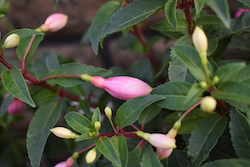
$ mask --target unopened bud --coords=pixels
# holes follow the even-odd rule
[[[10,114],[14,115],[18,114],[22,111],[23,111],[25,106],[24,102],[16,98],[13,99],[13,100],[9,105],[7,109],[7,112]]]
[[[61,29],[66,25],[68,18],[68,16],[64,14],[59,13],[56,13],[52,14],[46,19],[44,24],[36,30],[44,32],[50,31],[48,32],[53,32],[57,31]]]
[[[211,96],[207,96],[203,98],[201,104],[200,103],[201,110],[208,113],[212,113],[215,109],[217,105],[217,101],[212,97]]]
[[[214,85],[218,83],[219,83],[219,77],[218,76],[214,76],[213,81],[212,81]]]
[[[88,154],[87,152],[85,159],[87,164],[88,163],[89,164],[94,162],[96,158],[97,155],[96,148],[91,149],[89,152],[88,150]]]
[[[101,127],[101,122],[99,121],[95,121],[94,124],[94,126],[97,132],[99,132],[99,130]]]
[[[62,127],[57,127],[49,130],[51,131],[51,132],[58,137],[68,139],[75,139],[80,136],[76,134],[70,130],[66,128]]]
[[[156,154],[159,160],[163,160],[169,157],[173,151],[173,149],[163,149],[157,148],[156,150]]]
[[[201,81],[200,83],[200,87],[205,89],[209,87],[208,86],[206,82],[205,81]]]
[[[106,106],[104,110],[105,114],[109,120],[110,119],[112,118],[112,111],[110,107]]]
[[[152,145],[157,148],[165,149],[176,148],[175,139],[170,137],[170,136],[163,134],[155,133],[153,134],[145,133],[141,131],[137,131],[136,134],[146,140]]]
[[[71,157],[72,157],[73,160],[77,160],[79,157],[79,153],[78,152],[74,152]]]
[[[12,48],[16,47],[19,43],[20,42],[20,38],[18,34],[14,33],[12,34],[10,34],[5,40],[3,45],[2,46],[3,49],[8,48]]]

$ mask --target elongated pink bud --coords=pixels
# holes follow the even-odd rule
[[[242,14],[243,13],[246,11],[250,11],[249,7],[248,9],[239,9],[235,12],[234,17],[240,17]]]
[[[64,14],[59,13],[55,13],[53,14],[52,14],[46,19],[44,24],[41,26],[39,30],[41,30],[43,32],[48,32],[46,31],[53,32],[57,31],[61,29],[66,25],[68,18],[68,16]]]
[[[163,149],[157,148],[156,150],[156,154],[159,160],[161,160],[165,159],[169,157],[173,151],[173,149]]]
[[[24,102],[16,98],[14,98],[14,99],[10,104],[7,109],[7,112],[10,114],[14,115],[18,114],[23,110],[25,106]]]
[[[142,132],[143,131],[137,131],[137,133],[136,134],[146,140],[152,145],[157,148],[164,149],[169,149],[176,148],[175,139],[170,137],[170,136],[164,134],[156,133],[151,134]]]
[[[72,167],[74,164],[75,162],[76,161],[71,158],[73,157],[69,157],[66,161],[63,161],[55,165],[54,167]]]
[[[119,76],[106,79],[98,76],[91,76],[84,74],[80,77],[84,80],[89,81],[94,85],[97,87],[102,88],[108,92],[111,95],[119,99],[126,100],[132,99],[136,97],[148,95],[152,90],[152,88],[146,83],[136,78],[125,76]]]

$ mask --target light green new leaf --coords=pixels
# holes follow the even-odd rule
[[[165,96],[165,99],[156,103],[158,105],[161,107],[172,110],[178,111],[186,110],[199,101],[199,99],[197,98],[192,99],[194,100],[189,101],[189,104],[185,103],[185,100],[188,98],[187,95],[192,85],[188,83],[182,82],[170,82],[163,84],[153,89],[154,90],[150,93],[152,94],[156,94],[160,95]]]
[[[248,0],[236,0],[238,1],[250,8],[250,1]]]
[[[65,115],[65,119],[67,123],[71,128],[80,133],[85,133],[90,131],[88,130],[93,128],[91,121],[85,117],[86,116],[80,114],[76,112],[70,112]]]
[[[230,113],[230,133],[232,138],[232,142],[237,155],[240,158],[246,159],[250,160],[250,123],[246,118],[245,116],[235,109],[232,109]]]
[[[192,47],[186,46],[176,46],[172,48],[171,54],[178,57],[187,67],[194,77],[195,77],[199,80],[204,81],[205,79],[205,75],[203,65],[202,65],[200,57],[196,50]]]
[[[121,128],[125,127],[137,121],[141,113],[145,108],[154,103],[161,100],[165,99],[165,97],[161,95],[146,95],[148,96],[143,96],[132,99],[127,101],[120,106],[117,111],[115,121],[117,126],[118,124],[119,128]]]
[[[199,14],[204,6],[205,2],[205,0],[194,0],[195,7],[196,11],[196,14]]]
[[[246,104],[250,104],[250,87],[244,84],[245,83],[232,82],[228,81],[230,82],[225,82],[221,84],[219,84],[218,89],[214,92],[212,94],[213,97],[223,100],[231,100],[242,103]]]
[[[224,24],[229,30],[230,27],[230,22],[231,22],[230,18],[230,14],[228,2],[227,0],[206,0],[205,2],[208,6],[212,8],[213,10],[218,16]]]
[[[34,107],[36,106],[30,95],[27,85],[24,79],[22,74],[18,68],[17,67],[13,67],[10,71],[6,70],[7,71],[3,71],[2,76],[2,82],[6,90],[10,93],[15,97],[21,100],[31,106]]]
[[[177,26],[177,22],[176,11],[177,1],[179,0],[168,0],[165,5],[165,13],[167,20],[172,26],[172,27],[176,28]]]
[[[143,154],[141,164],[142,167],[163,167],[163,166],[160,161],[156,156],[155,152],[150,145],[148,146],[147,146],[144,153]]]
[[[28,155],[31,162],[32,167],[39,167],[43,151],[48,137],[50,133],[50,129],[54,127],[58,120],[60,116],[62,108],[62,104],[57,101],[54,100],[44,104],[40,106],[36,112],[35,116],[33,117],[28,129],[27,136],[27,145]]]
[[[90,41],[92,45],[92,47],[96,55],[98,53],[99,43],[103,36],[102,37],[103,30],[108,20],[112,14],[114,14],[117,10],[121,8],[121,3],[120,3],[116,1],[110,1],[106,3],[98,10],[98,12],[94,18],[92,23],[89,29],[89,35]]]
[[[237,159],[222,159],[224,160],[219,160],[207,163],[201,166],[202,167],[246,167],[250,166],[250,162],[249,160]]]
[[[192,133],[190,138],[189,139],[188,150],[188,154],[191,158],[192,163],[192,167],[194,167],[198,166],[208,157],[210,152],[216,144],[219,138],[222,134],[225,128],[227,123],[226,119],[216,114],[215,116],[215,114],[207,117],[198,124]]]
[[[100,139],[99,140],[96,144],[96,146],[101,153],[110,161],[111,161],[112,165],[115,167],[122,167],[121,162],[119,156],[119,154],[116,149],[115,146],[108,137],[105,136]]]

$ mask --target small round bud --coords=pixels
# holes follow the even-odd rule
[[[12,48],[16,47],[19,43],[20,42],[20,38],[19,35],[18,35],[15,33],[11,34],[5,39],[3,46],[2,44],[2,47],[3,49],[8,48]]]
[[[200,103],[201,110],[208,113],[212,113],[215,109],[217,105],[217,101],[212,97],[211,96],[207,96],[203,98],[201,104]]]
[[[205,81],[201,81],[200,83],[200,87],[205,89],[209,87],[208,86],[206,82]]]
[[[112,118],[112,111],[110,107],[106,106],[104,110],[105,114],[109,120],[110,119]]]
[[[99,121],[95,121],[94,124],[94,126],[97,132],[99,132],[99,130],[101,127],[101,122]]]
[[[219,77],[218,76],[214,76],[213,81],[214,86],[215,84],[219,83]]]
[[[75,139],[80,136],[76,134],[70,130],[66,128],[62,127],[57,127],[49,130],[51,131],[51,132],[58,137],[68,139]]]
[[[78,152],[74,152],[71,157],[72,157],[73,160],[77,160],[79,156],[79,153]]]
[[[85,159],[87,164],[93,163],[95,160],[97,155],[96,148],[94,148],[89,151],[88,152],[86,155]]]

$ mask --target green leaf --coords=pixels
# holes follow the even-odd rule
[[[160,113],[160,112],[162,108],[156,105],[157,104],[153,104],[149,106],[144,110],[143,110],[138,120],[140,124],[145,124],[151,120]]]
[[[85,133],[90,131],[88,130],[93,128],[92,124],[89,119],[88,119],[83,115],[80,114],[76,112],[70,112],[65,115],[65,119],[67,123],[71,128],[80,133]]]
[[[222,134],[225,128],[227,123],[226,119],[216,114],[217,115],[212,115],[207,117],[199,123],[199,124],[193,131],[189,140],[188,149],[188,154],[191,158],[192,162],[192,167],[198,166],[208,157],[209,153],[213,148],[216,144],[219,138]]]
[[[194,98],[189,104],[186,104],[185,101],[187,99],[187,95],[192,85],[184,82],[169,82],[164,84],[163,84],[153,89],[154,90],[150,93],[152,94],[156,94],[165,96],[165,99],[156,103],[158,105],[161,107],[172,110],[186,110],[199,101],[199,99],[198,98]]]
[[[236,0],[238,1],[250,8],[250,1],[248,0]]]
[[[208,25],[212,25],[220,27],[223,27],[223,25],[221,21],[217,16],[213,15],[205,15],[200,17],[195,21],[195,25],[199,26]]]
[[[236,153],[239,158],[248,159],[249,161],[250,157],[250,123],[245,116],[238,111],[234,109],[232,109],[230,113],[230,133],[232,138],[232,142],[235,149]]]
[[[99,107],[98,107],[94,109],[92,116],[92,123],[96,122],[97,121],[101,122],[101,115]]]
[[[50,129],[54,127],[60,116],[62,108],[62,104],[57,101],[51,101],[48,103],[46,103],[40,106],[39,107],[29,126],[27,134],[27,145],[28,155],[31,162],[32,167],[39,167],[42,155],[45,145],[47,139],[50,133]]]
[[[163,167],[163,166],[159,160],[156,156],[156,155],[151,146],[149,146],[151,145],[147,146],[144,153],[143,154],[141,164],[142,167]]]
[[[125,127],[137,121],[142,111],[148,106],[156,102],[157,101],[163,100],[165,97],[160,95],[148,95],[146,96],[138,97],[127,101],[120,106],[117,111],[115,121],[117,126],[118,124],[119,128],[121,128]]]
[[[228,1],[226,0],[208,0],[210,1],[205,1],[206,4],[213,9],[213,10],[218,16],[221,20],[225,26],[226,27],[229,29],[230,27],[230,15]]]
[[[194,129],[200,122],[202,120],[208,116],[209,114],[206,113],[201,111],[199,108],[195,108],[197,109],[191,110],[193,111],[189,113],[182,122],[182,125],[178,131],[178,134],[191,134],[191,133]],[[180,114],[177,112],[173,112],[173,113],[167,116],[164,120],[165,123],[173,125],[176,121],[177,120],[180,118]]]
[[[27,85],[23,77],[21,72],[20,71],[17,67],[13,67],[10,71],[3,71],[2,76],[2,82],[7,91],[13,95],[15,97],[21,100],[31,106],[34,107],[36,106],[30,95]]]
[[[250,93],[249,95],[250,89],[250,87],[245,85],[244,83],[232,82],[224,82],[218,86],[218,89],[214,92],[212,94],[213,97],[223,100],[231,100],[242,103],[246,104],[250,104],[249,98],[250,100]]]
[[[13,100],[15,98],[13,96],[9,94],[8,96],[4,97],[3,101],[1,102],[0,113],[0,117],[4,115],[7,110],[8,107]]]
[[[112,72],[109,70],[84,64],[72,63],[67,63],[69,64],[64,64],[53,70],[48,74],[48,76],[59,75],[67,74],[70,75],[75,75],[88,74],[94,76],[103,76],[110,75]],[[64,78],[57,78],[48,80],[48,83],[53,84],[57,84],[66,87],[72,87],[83,82],[80,78],[70,78],[66,77]]]
[[[250,162],[249,160],[237,159],[229,159],[225,160],[219,160],[207,163],[201,166],[202,167],[245,167],[250,166]]]
[[[201,94],[203,93],[207,90],[206,88],[202,88],[200,85],[200,83],[196,83],[198,84],[193,84],[189,91],[188,92],[187,97],[184,102],[184,104],[188,104],[192,102],[194,100],[192,99],[198,98],[203,95]]]
[[[203,67],[201,63],[201,60],[199,55],[195,49],[191,47],[185,46],[176,46],[172,48],[171,54],[178,57],[187,67],[193,75],[195,77],[199,80],[204,81],[205,79],[205,75]]]
[[[96,146],[101,153],[110,161],[111,161],[112,165],[115,167],[121,167],[121,162],[119,156],[119,154],[116,149],[114,145],[109,138],[105,136],[106,137],[102,137],[96,144]]]
[[[177,22],[176,11],[177,1],[179,0],[168,0],[165,5],[165,13],[167,20],[171,25],[171,26],[175,28],[177,27]]]
[[[202,10],[203,6],[204,8],[205,1],[203,0],[194,0],[194,5],[196,10],[196,14],[199,14]]]
[[[109,18],[119,9],[121,8],[121,3],[120,3],[116,1],[110,1],[106,3],[98,10],[98,12],[94,18],[92,23],[89,29],[89,33],[90,41],[92,45],[92,47],[96,55],[98,52],[99,44],[100,40],[104,37],[103,35],[103,31]]]
[[[111,141],[114,145],[119,155],[119,158],[121,162],[121,166],[123,167],[127,167],[128,155],[128,150],[126,138],[122,135],[118,135],[120,136],[113,136],[111,139]]]
[[[135,147],[130,153],[129,151],[128,162],[128,166],[131,167],[139,167],[140,165],[141,158],[142,154],[142,148],[140,147]]]

